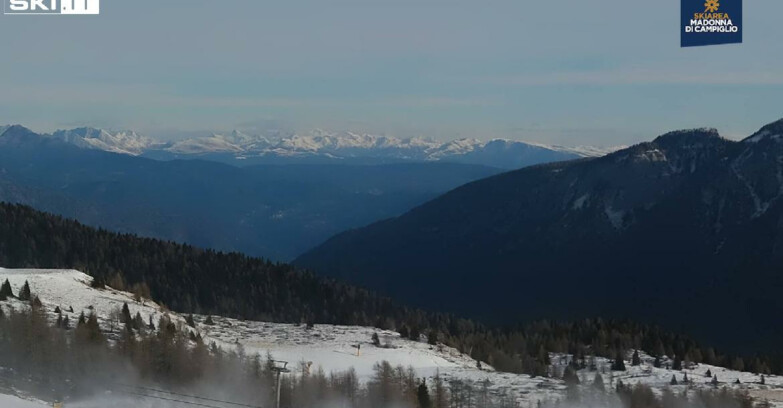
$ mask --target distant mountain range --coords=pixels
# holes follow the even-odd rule
[[[501,322],[533,318],[632,317],[680,327],[727,345],[776,347],[783,341],[783,120],[767,125],[742,142],[723,139],[714,128],[676,131],[602,157],[535,166],[472,182],[399,216],[338,235],[299,258],[296,263],[324,274],[373,288],[413,304]]]
[[[91,129],[79,129],[57,132],[53,135],[40,135],[20,126],[7,127],[0,135],[0,200],[31,205],[35,208],[74,218],[93,226],[193,244],[202,247],[233,251],[280,260],[289,260],[338,232],[400,214],[411,208],[464,183],[495,174],[502,170],[483,166],[447,163],[400,163],[380,165],[314,164],[264,165],[238,167],[202,160],[157,161],[135,155],[150,146],[150,141],[132,132],[116,133]]]
[[[584,157],[601,156],[613,150],[590,147],[569,148],[560,146],[549,146],[502,139],[483,141],[476,139],[461,139],[443,142],[422,138],[399,139],[395,137],[345,132],[337,133],[320,130],[315,130],[304,135],[276,131],[266,135],[250,135],[236,130],[225,134],[215,134],[171,142],[160,142],[132,131],[110,131],[102,129],[80,128],[55,132],[50,136],[82,148],[95,149],[117,153],[161,159],[175,159],[202,158],[237,165],[296,163],[327,164],[339,163],[368,164],[406,162],[447,162],[473,164],[509,169],[514,169],[531,165]]]

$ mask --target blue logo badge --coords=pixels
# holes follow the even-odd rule
[[[681,0],[681,47],[700,46],[721,44],[742,43],[742,0]]]

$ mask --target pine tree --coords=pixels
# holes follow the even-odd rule
[[[192,314],[189,314],[186,318],[186,322],[190,327],[195,328],[196,325],[195,322],[194,318]]]
[[[762,374],[760,378],[760,384],[765,385],[766,383],[765,376]]]
[[[677,385],[678,383],[676,379],[675,375],[672,375],[670,382],[670,385]]]
[[[601,374],[597,372],[596,371],[592,385],[594,389],[599,390],[597,391],[605,392],[605,385]]]
[[[673,363],[672,368],[674,370],[681,370],[682,368],[682,361],[679,355],[676,355]]]
[[[145,327],[142,316],[141,316],[140,312],[137,311],[137,313],[134,318],[133,321],[133,328],[138,331],[142,331]]]
[[[410,340],[416,341],[417,343],[420,339],[421,335],[421,333],[417,326],[413,326],[410,330],[409,335]]]
[[[121,312],[120,321],[121,323],[130,324],[132,321],[132,319],[129,308],[127,303],[124,303]]]
[[[689,379],[687,373],[684,373],[683,382],[684,384],[688,384],[689,383]]]
[[[581,382],[575,370],[570,366],[568,366],[564,371],[562,380],[567,384],[565,385],[577,385]]]
[[[661,358],[660,356],[656,356],[654,361],[653,366],[656,368],[660,368],[662,367],[662,363]]]
[[[614,361],[611,368],[614,371],[625,371],[626,367],[623,358],[622,352],[619,350],[616,354]]]
[[[8,279],[7,278],[0,288],[0,301],[2,301],[6,300],[11,297],[14,297],[10,283]]]
[[[705,377],[712,377],[712,374],[710,369],[708,369],[705,374]]]
[[[428,387],[423,379],[418,388],[417,392],[417,396],[418,404],[419,408],[431,408],[432,402],[430,397]]]
[[[407,326],[404,325],[400,328],[399,333],[402,338],[408,338],[410,334],[409,330],[408,330]]]
[[[376,347],[380,347],[381,345],[380,340],[378,334],[374,332],[371,338],[372,344]]]
[[[436,330],[432,329],[431,331],[430,329],[428,336],[427,335],[428,344],[431,345],[437,345],[439,338],[438,333]]]
[[[641,365],[641,361],[640,356],[638,350],[634,350],[634,352],[632,358],[632,366],[637,366]]]
[[[717,375],[714,375],[711,383],[713,384],[711,385],[717,386],[719,382],[718,383]]]
[[[23,301],[30,301],[31,299],[31,292],[29,284],[26,280],[25,282],[21,290],[20,290],[18,298]]]
[[[204,324],[209,325],[211,325],[210,326],[215,324],[213,320],[211,315],[208,315],[206,319],[205,320]]]

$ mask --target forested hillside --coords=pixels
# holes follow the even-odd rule
[[[369,291],[295,269],[291,266],[235,253],[222,253],[174,243],[99,230],[20,205],[0,204],[0,265],[6,267],[74,268],[93,275],[97,282],[151,296],[176,311],[208,313],[258,320],[313,323],[331,323],[372,326],[399,330],[407,337],[418,339],[424,333],[430,341],[441,341],[457,348],[477,359],[488,362],[500,370],[544,374],[547,362],[547,352],[572,352],[586,360],[589,355],[616,356],[621,350],[642,349],[653,355],[678,357],[681,361],[705,362],[720,365],[741,365],[758,372],[780,371],[783,367],[779,360],[761,356],[734,357],[700,345],[686,336],[673,334],[655,327],[623,321],[603,320],[588,320],[572,323],[541,322],[499,329],[451,315],[407,308]]]
[[[732,348],[748,350],[777,350],[783,341],[780,317],[783,312],[783,200],[783,120],[767,125],[743,141],[724,140],[714,128],[676,131],[603,157],[531,167],[469,183],[402,215],[367,227],[342,233],[296,260],[295,264],[328,276],[373,289],[418,307],[436,306],[461,315],[503,323],[540,318],[577,319],[593,316],[640,319],[685,329],[704,340]]]

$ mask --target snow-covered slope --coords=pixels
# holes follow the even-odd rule
[[[50,405],[43,402],[29,400],[14,396],[10,395],[4,395],[0,392],[0,407],[5,408],[38,408],[45,407]]]
[[[104,129],[86,128],[78,128],[69,130],[59,130],[50,135],[53,137],[75,145],[82,148],[95,149],[116,153],[132,155],[138,155],[142,153],[146,150],[161,144],[154,141],[150,138],[139,134],[133,131],[109,131]]]
[[[290,361],[295,373],[303,363],[311,366],[311,370],[340,371],[353,367],[362,381],[366,381],[371,377],[374,363],[387,361],[393,365],[412,366],[420,376],[430,377],[438,373],[447,380],[458,379],[480,382],[488,381],[493,392],[505,392],[515,396],[522,406],[533,406],[537,403],[558,400],[565,396],[566,386],[558,379],[497,372],[484,362],[479,370],[476,361],[447,346],[429,346],[424,338],[419,343],[402,338],[395,332],[383,331],[368,327],[317,325],[310,329],[301,325],[245,321],[213,316],[214,325],[205,325],[206,316],[195,316],[196,328],[207,342],[214,342],[224,348],[242,346],[246,353],[272,354],[275,359]],[[111,320],[110,313],[127,303],[132,314],[139,312],[145,320],[167,314],[184,327],[185,317],[166,311],[151,301],[136,302],[131,294],[110,289],[98,290],[90,287],[91,277],[75,270],[13,270],[0,268],[0,282],[9,279],[15,294],[27,280],[34,295],[38,296],[54,320],[53,308],[57,305],[74,323],[82,311],[98,313],[100,325],[107,331],[116,330],[117,323]],[[652,367],[652,358],[643,355],[643,365],[634,367],[627,361],[628,371],[612,373],[608,359],[596,358],[597,372],[601,374],[608,390],[620,380],[629,385],[640,383],[649,384],[657,393],[668,386],[675,390],[690,389],[710,389],[714,387],[704,374],[708,370],[717,375],[721,387],[740,388],[748,391],[754,396],[768,400],[777,406],[783,407],[783,377],[767,375],[765,385],[759,384],[761,377],[751,373],[733,371],[708,365],[699,365],[680,371]],[[551,372],[552,377],[560,377],[570,356],[553,354]],[[596,373],[585,369],[578,372],[584,387],[589,387]],[[691,381],[689,385],[670,386],[672,374],[680,381],[686,372]],[[26,304],[14,299],[0,303],[3,308],[24,308]],[[372,333],[378,333],[382,344],[389,344],[390,348],[374,347],[371,343]],[[35,407],[34,402],[29,405],[19,405],[20,408]],[[361,344],[360,354],[354,346]],[[734,384],[738,378],[742,384]]]

